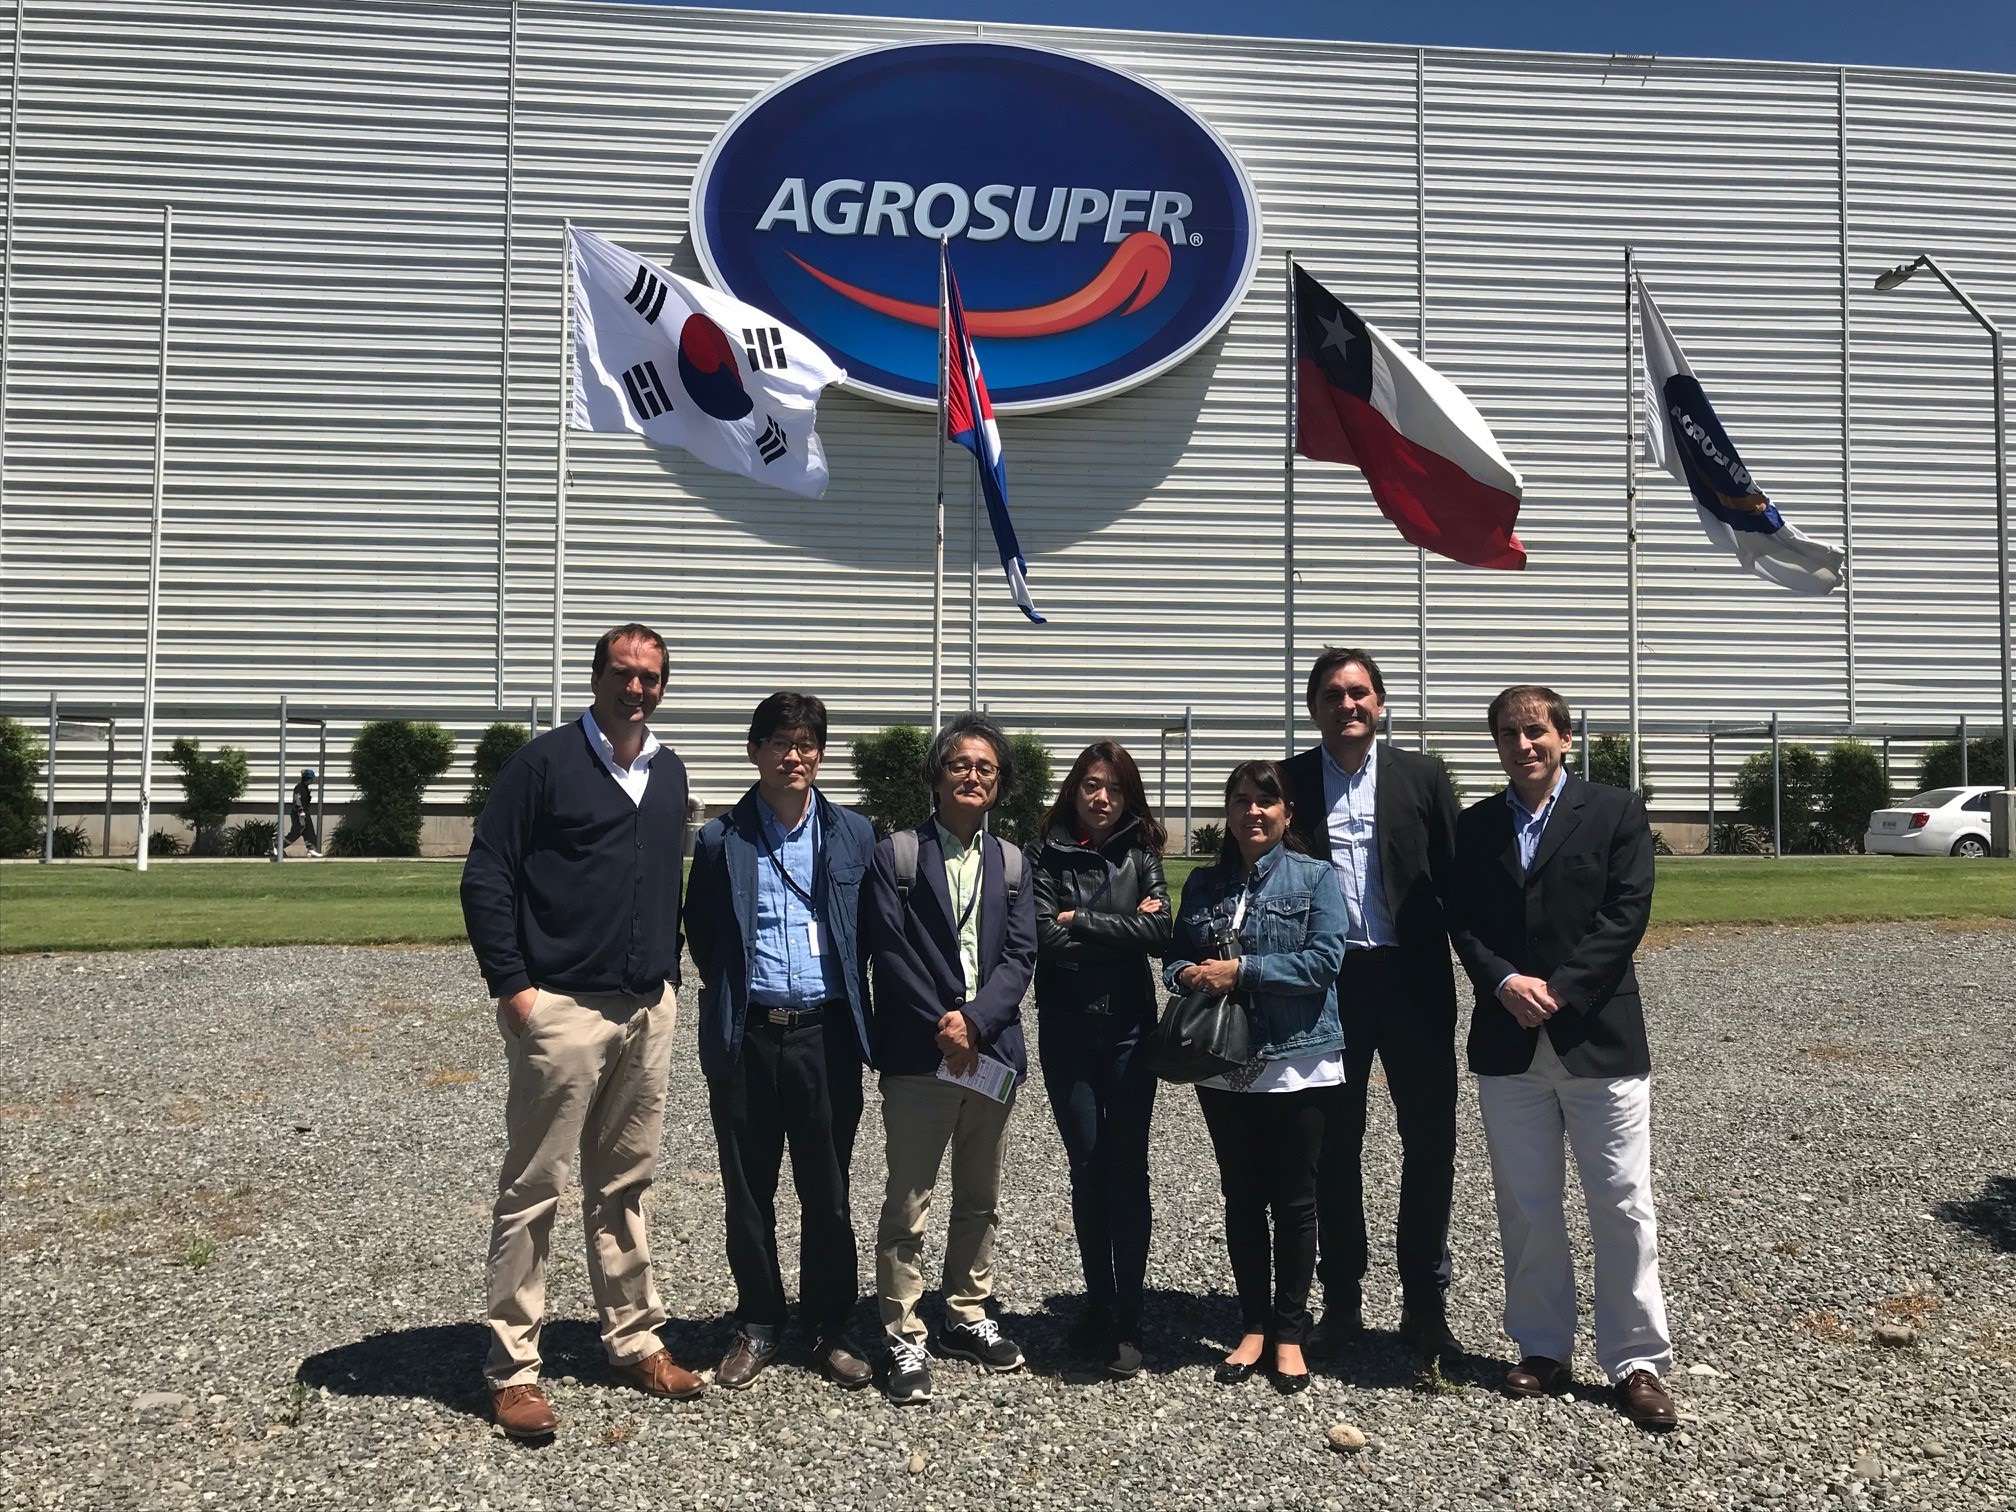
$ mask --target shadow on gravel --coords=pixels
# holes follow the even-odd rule
[[[1962,1228],[1982,1238],[2000,1252],[2016,1252],[2016,1176],[1991,1177],[1978,1195],[1964,1202],[1949,1201],[1938,1204],[1933,1211],[1939,1219]]]
[[[295,1378],[311,1388],[325,1388],[335,1395],[425,1398],[472,1416],[488,1417],[490,1405],[481,1370],[489,1347],[489,1333],[481,1323],[467,1322],[388,1331],[304,1359]],[[594,1386],[615,1384],[595,1323],[583,1320],[555,1319],[544,1324],[541,1336],[544,1377],[570,1376]],[[723,1319],[699,1323],[675,1320],[659,1331],[678,1362],[697,1369],[714,1364],[725,1349],[733,1327]]]

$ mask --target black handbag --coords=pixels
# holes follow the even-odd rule
[[[1230,1073],[1251,1059],[1251,1029],[1242,994],[1190,992],[1173,999],[1152,1033],[1148,1047],[1150,1068],[1159,1079],[1178,1084],[1192,1084]],[[1222,927],[1218,933],[1219,958],[1234,959],[1241,953],[1236,931]]]
[[[1172,1002],[1154,1029],[1149,1046],[1149,1066],[1158,1078],[1171,1083],[1192,1084],[1229,1073],[1248,1062],[1251,1052],[1250,1022],[1239,995],[1190,992]]]

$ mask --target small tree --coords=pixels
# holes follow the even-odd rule
[[[1630,788],[1630,741],[1627,735],[1608,733],[1595,737],[1589,744],[1589,781],[1622,788]],[[1637,789],[1642,799],[1649,805],[1654,792],[1642,741],[1639,750],[1639,783]],[[1768,756],[1766,757],[1766,774],[1768,783]]]
[[[507,722],[496,722],[485,729],[472,756],[472,777],[467,799],[468,810],[473,815],[480,815],[489,799],[496,777],[510,757],[529,741],[530,735],[526,727]]]
[[[365,724],[350,750],[350,772],[359,800],[329,842],[331,854],[349,856],[414,856],[419,854],[425,789],[453,761],[454,737],[436,723],[388,720]]]
[[[179,769],[185,800],[177,812],[194,831],[188,854],[196,856],[217,856],[224,852],[223,828],[234,806],[249,784],[249,767],[244,750],[222,745],[215,757],[204,757],[197,741],[187,736],[177,738],[171,745],[170,760]]]
[[[42,747],[26,724],[0,715],[0,856],[22,855],[39,850],[43,818],[36,798],[42,760]]]
[[[1431,744],[1425,748],[1425,754],[1441,768],[1459,805],[1464,801],[1464,789],[1456,770],[1440,749]]]
[[[873,822],[878,835],[887,835],[899,829],[916,827],[931,813],[930,798],[919,777],[929,746],[929,735],[920,727],[894,725],[872,735],[856,738],[851,745],[851,760],[862,808]]]
[[[1880,752],[1868,744],[1846,738],[1832,746],[1826,754],[1820,823],[1828,832],[1833,847],[1843,851],[1860,851],[1872,811],[1888,806],[1889,795]]]
[[[1960,743],[1957,738],[1938,743],[1927,750],[1922,760],[1918,776],[1918,792],[1962,785]],[[1970,739],[1967,750],[1967,781],[1971,784],[1988,784],[2012,781],[2006,776],[2002,755],[2002,739],[1998,734]]]
[[[1789,851],[1813,850],[1824,799],[1825,762],[1821,754],[1801,743],[1787,742],[1780,746],[1780,819],[1783,848]],[[1733,781],[1739,821],[1761,830],[1767,838],[1771,835],[1773,819],[1771,754],[1768,750],[1755,753],[1740,765]]]
[[[1016,779],[1014,788],[990,815],[989,827],[1003,842],[1023,846],[1038,838],[1037,831],[1052,796],[1052,769],[1049,755],[1040,737],[1029,731],[1011,735],[1009,741]]]

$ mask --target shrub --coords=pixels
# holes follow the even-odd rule
[[[871,819],[879,836],[921,824],[930,812],[930,797],[918,778],[929,744],[927,731],[917,726],[890,726],[877,733],[853,740],[850,753],[861,808]]]
[[[1589,746],[1589,781],[1622,788],[1630,788],[1630,741],[1628,735],[1608,733],[1594,737]],[[1639,782],[1636,790],[1649,806],[1654,793],[1644,746],[1641,739],[1639,751]],[[1766,800],[1768,821],[1768,753],[1766,759]]]
[[[245,752],[237,747],[222,746],[215,757],[203,757],[198,742],[188,737],[179,737],[171,744],[170,759],[178,769],[186,800],[177,812],[195,831],[188,853],[199,856],[213,856],[223,853],[223,827],[236,802],[249,784],[249,769]]]
[[[467,798],[467,808],[472,815],[480,815],[486,805],[498,774],[510,757],[530,740],[527,727],[507,722],[496,722],[485,728],[472,755],[472,776]]]
[[[1441,768],[1459,805],[1463,804],[1465,796],[1463,786],[1455,769],[1440,749],[1430,744],[1423,752]]]
[[[1889,795],[1880,752],[1869,744],[1846,738],[1829,748],[1825,760],[1823,803],[1820,822],[1844,853],[1859,851],[1872,811],[1888,806]]]
[[[1917,792],[1961,785],[1960,741],[1956,738],[1935,744],[1926,751],[1919,769]],[[1998,734],[1973,739],[1968,742],[1967,780],[1971,784],[1988,784],[2000,780],[2008,782],[2002,757],[2002,739]]]
[[[1740,822],[1722,822],[1715,825],[1711,831],[1709,849],[1712,854],[1754,856],[1771,854],[1771,837],[1769,829]]]
[[[185,844],[180,836],[172,832],[157,828],[151,832],[149,839],[149,849],[150,857],[163,857],[182,855],[185,850]]]
[[[9,717],[0,716],[0,856],[13,856],[39,852],[42,827],[41,805],[37,800],[43,752],[30,727]]]
[[[454,738],[437,723],[397,720],[368,722],[360,731],[350,751],[350,776],[359,797],[329,842],[330,854],[346,856],[418,856],[426,786],[450,766],[454,751]]]
[[[271,820],[249,820],[230,827],[225,833],[225,854],[235,857],[271,857],[275,850],[276,822]]]
[[[1825,766],[1821,755],[1800,742],[1784,742],[1780,748],[1780,820],[1787,842],[1810,829],[1819,814]],[[1768,749],[1753,754],[1740,765],[1734,778],[1734,792],[1739,820],[1771,834],[1773,823],[1772,772],[1771,755]]]
[[[1052,770],[1049,755],[1040,737],[1030,732],[1010,734],[1009,743],[1016,774],[1016,787],[990,815],[989,827],[1003,842],[1023,846],[1038,838],[1038,828],[1052,796]]]
[[[83,824],[60,825],[48,833],[51,841],[50,852],[53,859],[72,859],[90,855],[90,838]]]
[[[1196,826],[1191,839],[1190,854],[1195,857],[1216,858],[1223,842],[1223,827],[1215,823],[1204,823]]]

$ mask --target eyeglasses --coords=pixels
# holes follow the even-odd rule
[[[793,740],[783,736],[773,736],[764,742],[764,748],[774,756],[781,757],[792,754],[808,759],[820,754],[822,748],[810,739]]]
[[[947,762],[944,769],[948,775],[958,778],[976,776],[982,780],[991,782],[998,777],[1000,768],[994,763],[963,758],[956,758]]]

